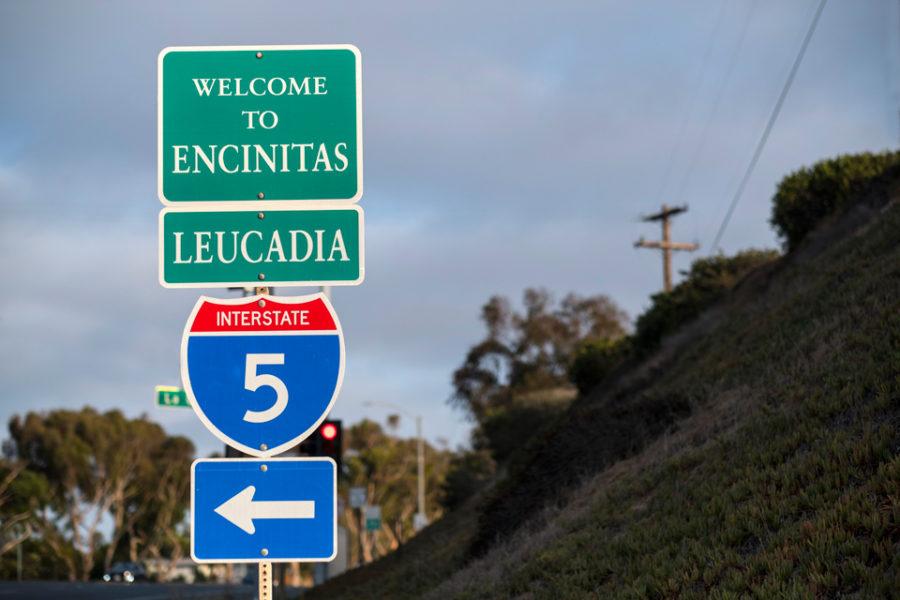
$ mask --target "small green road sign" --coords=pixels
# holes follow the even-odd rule
[[[366,529],[369,531],[375,531],[381,528],[381,510],[380,506],[367,506],[365,509],[365,517]]]
[[[360,285],[364,277],[364,233],[363,210],[357,205],[287,209],[272,203],[260,203],[256,210],[204,207],[196,210],[164,209],[159,215],[159,278],[162,285],[169,288],[250,287],[263,285],[298,286]]]
[[[351,45],[324,45],[320,46],[273,46],[169,47],[160,52],[158,62],[158,195],[164,204],[206,201],[357,201],[362,193],[361,62],[359,50]]]
[[[157,406],[164,407],[181,407],[190,408],[185,391],[180,388],[172,386],[156,386],[155,390]]]

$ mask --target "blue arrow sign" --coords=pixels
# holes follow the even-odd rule
[[[181,363],[184,388],[193,408],[206,427],[223,442],[249,455],[267,457],[281,453],[302,441],[324,420],[339,393],[344,371],[344,347],[342,331],[336,314],[323,293],[300,297],[275,297],[264,295],[228,300],[200,297],[185,327],[182,344]]]
[[[191,529],[191,557],[198,562],[301,562],[333,560],[337,552],[336,501],[337,493],[336,464],[329,458],[270,458],[266,459],[198,459],[192,464]]]

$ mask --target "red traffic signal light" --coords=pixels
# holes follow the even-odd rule
[[[338,430],[335,424],[329,422],[324,424],[320,429],[320,434],[324,440],[330,441],[335,439],[338,434]]]
[[[336,462],[339,478],[342,472],[342,422],[338,420],[329,420],[323,422],[308,438],[301,443],[297,449],[299,455],[318,457],[330,457]]]

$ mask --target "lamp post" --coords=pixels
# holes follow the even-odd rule
[[[425,477],[424,468],[425,464],[424,451],[424,444],[422,430],[422,417],[411,413],[402,407],[392,403],[379,401],[367,401],[362,403],[365,406],[379,406],[395,410],[407,416],[415,419],[417,440],[417,476],[418,498],[417,503],[418,509],[414,519],[414,527],[417,532],[429,524],[425,510]]]

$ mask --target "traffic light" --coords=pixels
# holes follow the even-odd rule
[[[339,476],[342,472],[342,438],[341,421],[326,421],[319,427],[318,431],[320,442],[319,456],[327,456],[335,460],[337,467],[337,472]]]
[[[319,426],[313,434],[301,443],[298,449],[300,454],[308,456],[314,456],[329,457],[333,459],[337,465],[337,471],[339,478],[342,472],[342,425],[340,420],[326,420]]]

